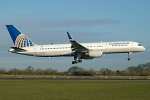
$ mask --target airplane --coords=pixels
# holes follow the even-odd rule
[[[75,41],[72,37],[68,31],[67,34],[70,41],[70,44],[57,44],[43,45],[39,45],[35,44],[25,36],[22,32],[17,29],[12,25],[6,25],[8,31],[13,41],[15,46],[10,47],[13,48],[7,51],[18,54],[33,56],[44,57],[56,57],[65,56],[67,57],[72,56],[74,57],[74,61],[72,61],[72,64],[82,63],[82,59],[90,59],[102,57],[103,54],[122,53],[128,53],[128,59],[130,62],[131,58],[131,54],[135,52],[140,52],[145,50],[145,48],[138,43],[136,42],[129,41],[111,42],[106,42],[88,43],[79,43]]]

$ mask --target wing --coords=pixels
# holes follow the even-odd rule
[[[78,43],[73,39],[69,33],[68,31],[67,34],[71,44],[72,44],[71,47],[72,51],[77,52],[88,52],[90,50],[88,49],[82,45]]]

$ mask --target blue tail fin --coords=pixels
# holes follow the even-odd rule
[[[28,39],[25,35],[18,30],[12,25],[6,25],[6,26],[11,37],[13,41],[15,46],[19,48],[23,47],[27,47],[35,45],[34,44],[34,43]]]

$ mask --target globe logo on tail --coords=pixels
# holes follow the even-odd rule
[[[15,46],[19,48],[22,47],[29,47],[34,45],[32,41],[30,41],[27,37],[26,38],[24,34],[20,34],[16,39],[15,44]]]

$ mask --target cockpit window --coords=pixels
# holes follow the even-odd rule
[[[138,46],[143,46],[140,44],[138,44]]]

